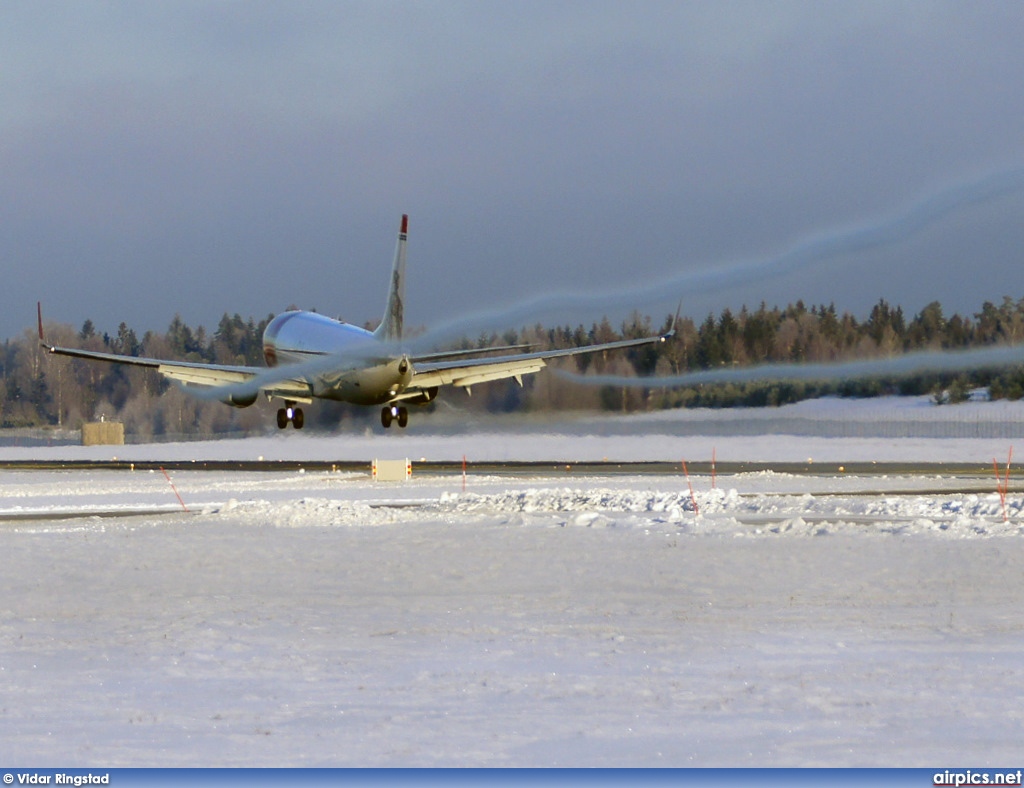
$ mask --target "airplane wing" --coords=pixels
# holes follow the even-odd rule
[[[478,383],[515,377],[521,384],[523,375],[537,372],[545,367],[548,359],[600,352],[663,342],[674,335],[674,329],[663,335],[571,348],[508,355],[471,361],[463,360],[434,361],[412,358],[414,372],[412,380],[404,393],[403,398],[412,398],[427,390],[444,385],[452,385],[468,388]]]
[[[511,345],[448,351],[442,351],[434,353],[414,356],[409,359],[413,362],[417,363],[449,360],[471,356],[479,356],[487,354],[515,350],[524,350],[532,346],[528,344],[520,344],[518,345]]]
[[[47,342],[43,332],[40,305],[38,330],[40,343],[47,352],[52,354],[149,368],[170,379],[188,385],[210,387],[238,386],[266,373],[268,368],[238,365],[224,365],[150,358],[56,346]],[[260,389],[271,395],[276,395],[297,401],[311,402],[311,387],[305,379],[297,378],[284,380],[276,379],[269,385]]]
[[[300,364],[289,374],[288,366],[269,368],[167,360],[61,347],[49,344],[44,337],[40,304],[39,309],[39,339],[44,348],[51,354],[152,368],[165,377],[187,385],[223,390],[222,401],[236,405],[252,404],[257,392],[298,402],[312,403],[313,387],[307,374],[314,374],[312,366]],[[410,357],[413,375],[409,384],[393,401],[412,400],[428,395],[425,401],[430,401],[442,385],[453,385],[469,389],[475,384],[514,377],[522,384],[522,376],[540,371],[549,359],[614,350],[663,342],[675,334],[675,322],[666,334],[578,347],[475,358],[481,353],[518,349],[524,346],[443,352]],[[317,361],[318,366],[329,364],[330,358]]]
[[[151,368],[166,378],[188,385],[213,388],[235,386],[248,382],[268,372],[268,368],[244,366],[220,365],[196,362],[174,361],[83,350],[52,345],[43,342],[44,349],[51,354]],[[311,387],[307,380],[295,378],[286,380],[274,379],[268,386],[260,386],[260,390],[271,396],[278,396],[299,402],[312,402]]]

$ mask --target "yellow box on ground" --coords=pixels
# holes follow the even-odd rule
[[[407,481],[411,476],[412,467],[410,459],[396,460],[386,460],[374,459],[372,466],[372,475],[374,481]]]
[[[124,445],[124,426],[122,422],[100,422],[82,423],[82,446],[105,445]]]

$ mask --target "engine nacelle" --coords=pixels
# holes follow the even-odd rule
[[[404,401],[410,404],[419,405],[427,404],[433,401],[438,395],[439,387],[434,386],[426,389],[416,395],[416,396],[405,399]]]
[[[258,391],[251,394],[231,394],[220,401],[223,403],[239,409],[249,407],[255,403],[258,397]]]

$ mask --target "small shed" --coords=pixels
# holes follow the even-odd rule
[[[124,445],[124,423],[100,421],[96,422],[82,423],[82,446],[105,445]]]

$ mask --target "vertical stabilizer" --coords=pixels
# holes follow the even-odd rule
[[[380,324],[374,332],[374,336],[385,341],[400,341],[402,337],[404,316],[405,269],[406,263],[406,247],[408,227],[408,215],[403,215],[401,220],[388,294],[384,314]]]

